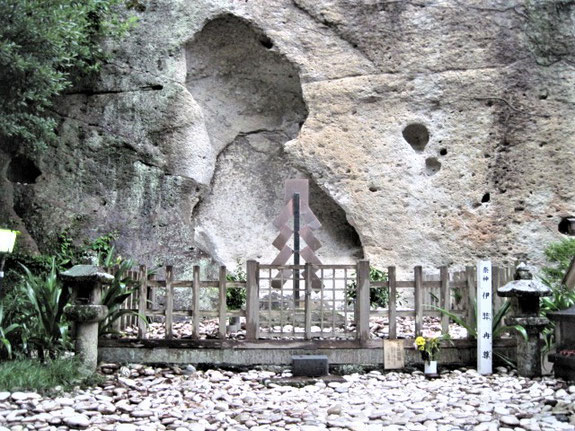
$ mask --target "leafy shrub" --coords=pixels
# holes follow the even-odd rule
[[[387,307],[389,300],[389,291],[387,287],[379,287],[373,288],[370,288],[370,306],[375,308],[379,307],[383,308]],[[370,266],[370,280],[373,282],[388,281],[387,272]],[[356,298],[357,286],[356,279],[347,285],[346,292],[350,304]]]
[[[546,315],[549,312],[563,310],[575,304],[575,291],[568,289],[562,282],[572,260],[575,256],[575,239],[569,238],[556,243],[552,243],[545,251],[546,260],[552,265],[542,268],[542,272],[541,281],[551,289],[553,295],[541,298],[541,307],[542,313]]]
[[[246,288],[237,288],[231,287],[227,288],[226,295],[226,302],[228,309],[233,310],[239,310],[246,305]],[[236,268],[234,272],[229,272],[226,277],[227,281],[236,282],[243,282],[247,281],[247,275],[242,266],[240,261],[238,260]]]
[[[133,25],[134,19],[121,20],[117,9],[122,0],[57,0],[45,1],[1,0],[0,7],[0,92],[4,103],[0,104],[0,137],[17,137],[19,141],[32,142],[41,148],[46,141],[56,140],[54,129],[57,123],[50,114],[55,97],[72,86],[73,76],[79,72],[89,74],[99,69],[105,57],[100,45],[100,38],[120,36]]]
[[[567,287],[562,282],[571,262],[575,256],[575,239],[569,238],[549,245],[545,251],[546,258],[550,265],[542,268],[542,272],[541,281],[551,289],[551,296],[540,298],[541,314],[544,316],[551,312],[563,310],[570,307],[575,304],[575,292]],[[543,352],[546,353],[550,351],[555,342],[555,323],[551,321],[543,331],[543,335],[544,345]]]

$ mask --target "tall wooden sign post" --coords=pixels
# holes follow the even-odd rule
[[[492,323],[493,319],[492,310],[492,268],[491,261],[479,261],[477,264],[477,368],[479,373],[483,375],[492,374]]]

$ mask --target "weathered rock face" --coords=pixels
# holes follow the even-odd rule
[[[234,266],[237,258],[270,261],[276,253],[270,245],[275,233],[271,223],[283,203],[283,180],[298,175],[312,180],[312,201],[324,224],[322,258],[326,262],[352,261],[362,253],[378,265],[396,264],[406,271],[413,265],[471,264],[478,256],[504,262],[520,259],[541,264],[544,246],[562,237],[557,228],[563,217],[575,214],[574,157],[575,111],[574,36],[575,5],[571,2],[476,1],[457,4],[444,0],[405,2],[326,0],[207,0],[190,2],[161,0],[140,2],[138,26],[126,40],[109,48],[115,57],[92,86],[63,97],[56,110],[61,119],[59,143],[40,154],[22,154],[5,144],[0,157],[3,190],[0,209],[4,220],[21,226],[40,246],[46,234],[71,226],[82,234],[94,235],[116,229],[121,233],[123,251],[149,264],[169,262],[184,270],[199,259]]]

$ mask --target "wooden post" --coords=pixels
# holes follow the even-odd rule
[[[492,267],[492,308],[494,315],[497,311],[501,307],[503,298],[498,295],[497,292],[498,288],[502,285],[502,280],[505,274],[504,269],[496,266]]]
[[[445,310],[450,311],[451,303],[450,295],[449,278],[448,267],[443,265],[440,269],[440,307]],[[449,333],[449,322],[450,320],[448,315],[442,313],[441,319],[442,333]]]
[[[305,266],[305,339],[310,341],[311,337],[311,332],[312,310],[311,294],[312,284],[312,277],[313,271],[312,264],[306,261]]]
[[[389,266],[388,269],[389,300],[388,308],[389,334],[389,339],[397,339],[397,316],[396,305],[397,297],[396,274],[396,270],[395,266]]]
[[[221,266],[219,273],[219,281],[218,285],[219,291],[219,338],[223,340],[226,336],[226,323],[227,301],[226,290],[227,272],[225,266]]]
[[[423,316],[423,275],[421,266],[416,266],[414,269],[414,300],[415,308],[414,312],[415,318],[415,337],[420,336],[422,332]]]
[[[370,332],[369,324],[370,304],[370,265],[368,260],[361,260],[358,262],[357,281],[357,288],[356,299],[357,307],[356,309],[359,316],[357,329],[358,333],[358,337],[361,343],[365,343],[369,340]]]
[[[166,300],[165,323],[165,327],[166,339],[173,339],[173,309],[174,299],[173,276],[173,268],[170,264],[170,266],[166,266]]]
[[[147,293],[148,289],[147,282],[147,268],[145,265],[141,265],[139,269],[139,273],[138,277],[139,283],[139,289],[138,312],[141,315],[138,319],[138,337],[143,339],[146,338],[147,332],[147,326],[146,321],[142,320],[146,318],[147,306]]]
[[[250,260],[247,263],[247,275],[246,322],[246,339],[253,342],[259,338],[259,285],[258,278],[259,266],[258,261]]]
[[[476,311],[476,296],[475,273],[475,268],[471,266],[467,266],[466,269],[467,298],[466,300],[467,304],[467,322],[470,327],[475,327]],[[468,338],[471,338],[469,334],[468,333]]]
[[[192,287],[193,299],[192,297],[193,303],[192,326],[192,339],[199,339],[199,333],[200,311],[200,303],[199,299],[200,295],[200,267],[196,265],[193,268],[193,282]]]

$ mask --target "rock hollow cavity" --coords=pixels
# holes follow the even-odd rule
[[[226,15],[210,21],[186,47],[187,74],[186,83],[187,88],[203,109],[208,132],[213,146],[219,153],[210,191],[194,212],[195,242],[216,260],[232,267],[239,260],[254,258],[269,264],[277,252],[271,244],[277,232],[271,223],[283,205],[283,187],[285,179],[307,176],[288,162],[284,150],[284,143],[296,138],[308,112],[303,98],[299,74],[295,66],[277,51],[272,40],[249,23],[237,17]],[[311,181],[310,199],[312,207],[323,224],[318,236],[323,245],[318,254],[326,262],[351,262],[362,254],[358,235],[347,222],[344,211],[326,194]]]

